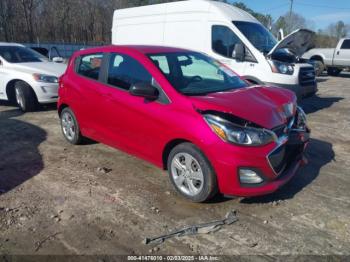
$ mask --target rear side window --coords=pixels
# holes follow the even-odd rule
[[[77,69],[77,73],[81,75],[92,79],[97,80],[99,79],[99,75],[102,63],[103,55],[102,53],[96,53],[98,54],[93,54],[85,55],[80,57],[80,61]]]
[[[350,49],[350,40],[344,40],[344,42],[342,44],[341,49]]]
[[[143,82],[151,84],[152,82],[152,77],[150,73],[136,60],[128,55],[116,54],[111,54],[109,63],[108,76],[108,84],[122,89],[129,90],[131,86],[139,82]]]
[[[236,44],[241,43],[240,39],[233,33],[231,29],[225,26],[217,25],[216,25],[212,27],[212,49],[217,53],[225,57],[232,58],[232,55]]]

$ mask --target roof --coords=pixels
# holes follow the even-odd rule
[[[24,46],[22,44],[14,43],[4,42],[0,42],[0,46]]]
[[[111,45],[107,46],[104,46],[92,48],[90,48],[79,51],[79,53],[103,52],[113,52],[113,51],[117,52],[122,49],[125,50],[135,51],[139,52],[143,54],[154,54],[159,53],[180,52],[188,52],[189,50],[178,48],[160,46],[156,46],[138,45]]]
[[[153,15],[160,15],[182,13],[188,13],[190,12],[194,13],[211,14],[212,18],[221,20],[232,21],[241,21],[254,22],[259,23],[257,19],[245,11],[239,8],[235,7],[230,4],[225,3],[216,1],[204,0],[188,0],[186,1],[179,1],[167,3],[150,5],[145,6],[128,8],[120,9],[115,10],[115,18],[122,19],[136,17],[147,17]]]

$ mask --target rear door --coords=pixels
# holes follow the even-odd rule
[[[104,57],[104,53],[93,53],[91,54],[83,55],[77,58],[75,67],[75,72],[77,76],[74,81],[70,81],[71,89],[70,94],[71,106],[77,117],[82,130],[84,134],[92,138],[100,141],[103,136],[103,128],[101,124],[101,108],[104,103],[103,89],[104,87],[100,80],[102,75],[102,66]]]
[[[350,39],[343,39],[345,40],[341,42],[343,43],[339,43],[334,55],[334,65],[341,66],[350,66]]]

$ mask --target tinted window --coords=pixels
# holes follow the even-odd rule
[[[12,63],[17,63],[38,62],[42,62],[43,59],[46,59],[43,56],[33,50],[30,49],[25,47],[19,46],[0,46],[0,56],[4,58],[7,62]]]
[[[152,77],[148,71],[136,60],[126,55],[116,54],[112,54],[110,58],[108,74],[108,84],[127,90],[129,90],[132,84],[141,82],[152,83]]]
[[[344,42],[342,44],[341,49],[350,49],[350,40],[344,40]]]
[[[77,72],[79,74],[92,79],[98,80],[101,67],[102,64],[103,54],[99,53],[97,54],[91,54],[83,56],[81,56],[80,61]]]
[[[231,29],[225,26],[213,26],[212,29],[212,49],[217,53],[226,57],[232,58],[232,55],[236,44],[241,43],[240,39],[233,33]]]

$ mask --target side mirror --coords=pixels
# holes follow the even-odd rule
[[[157,88],[148,83],[143,82],[139,82],[131,86],[129,93],[134,96],[144,97],[145,98],[149,100],[154,100],[158,99],[159,95],[159,92]]]
[[[3,64],[2,60],[0,58],[0,66],[4,65]]]
[[[232,56],[234,58],[238,61],[244,61],[245,55],[245,48],[243,44],[239,43],[237,44],[235,44],[234,50]]]
[[[64,61],[65,60],[61,57],[53,57],[52,60],[52,62],[59,63],[63,63]]]

